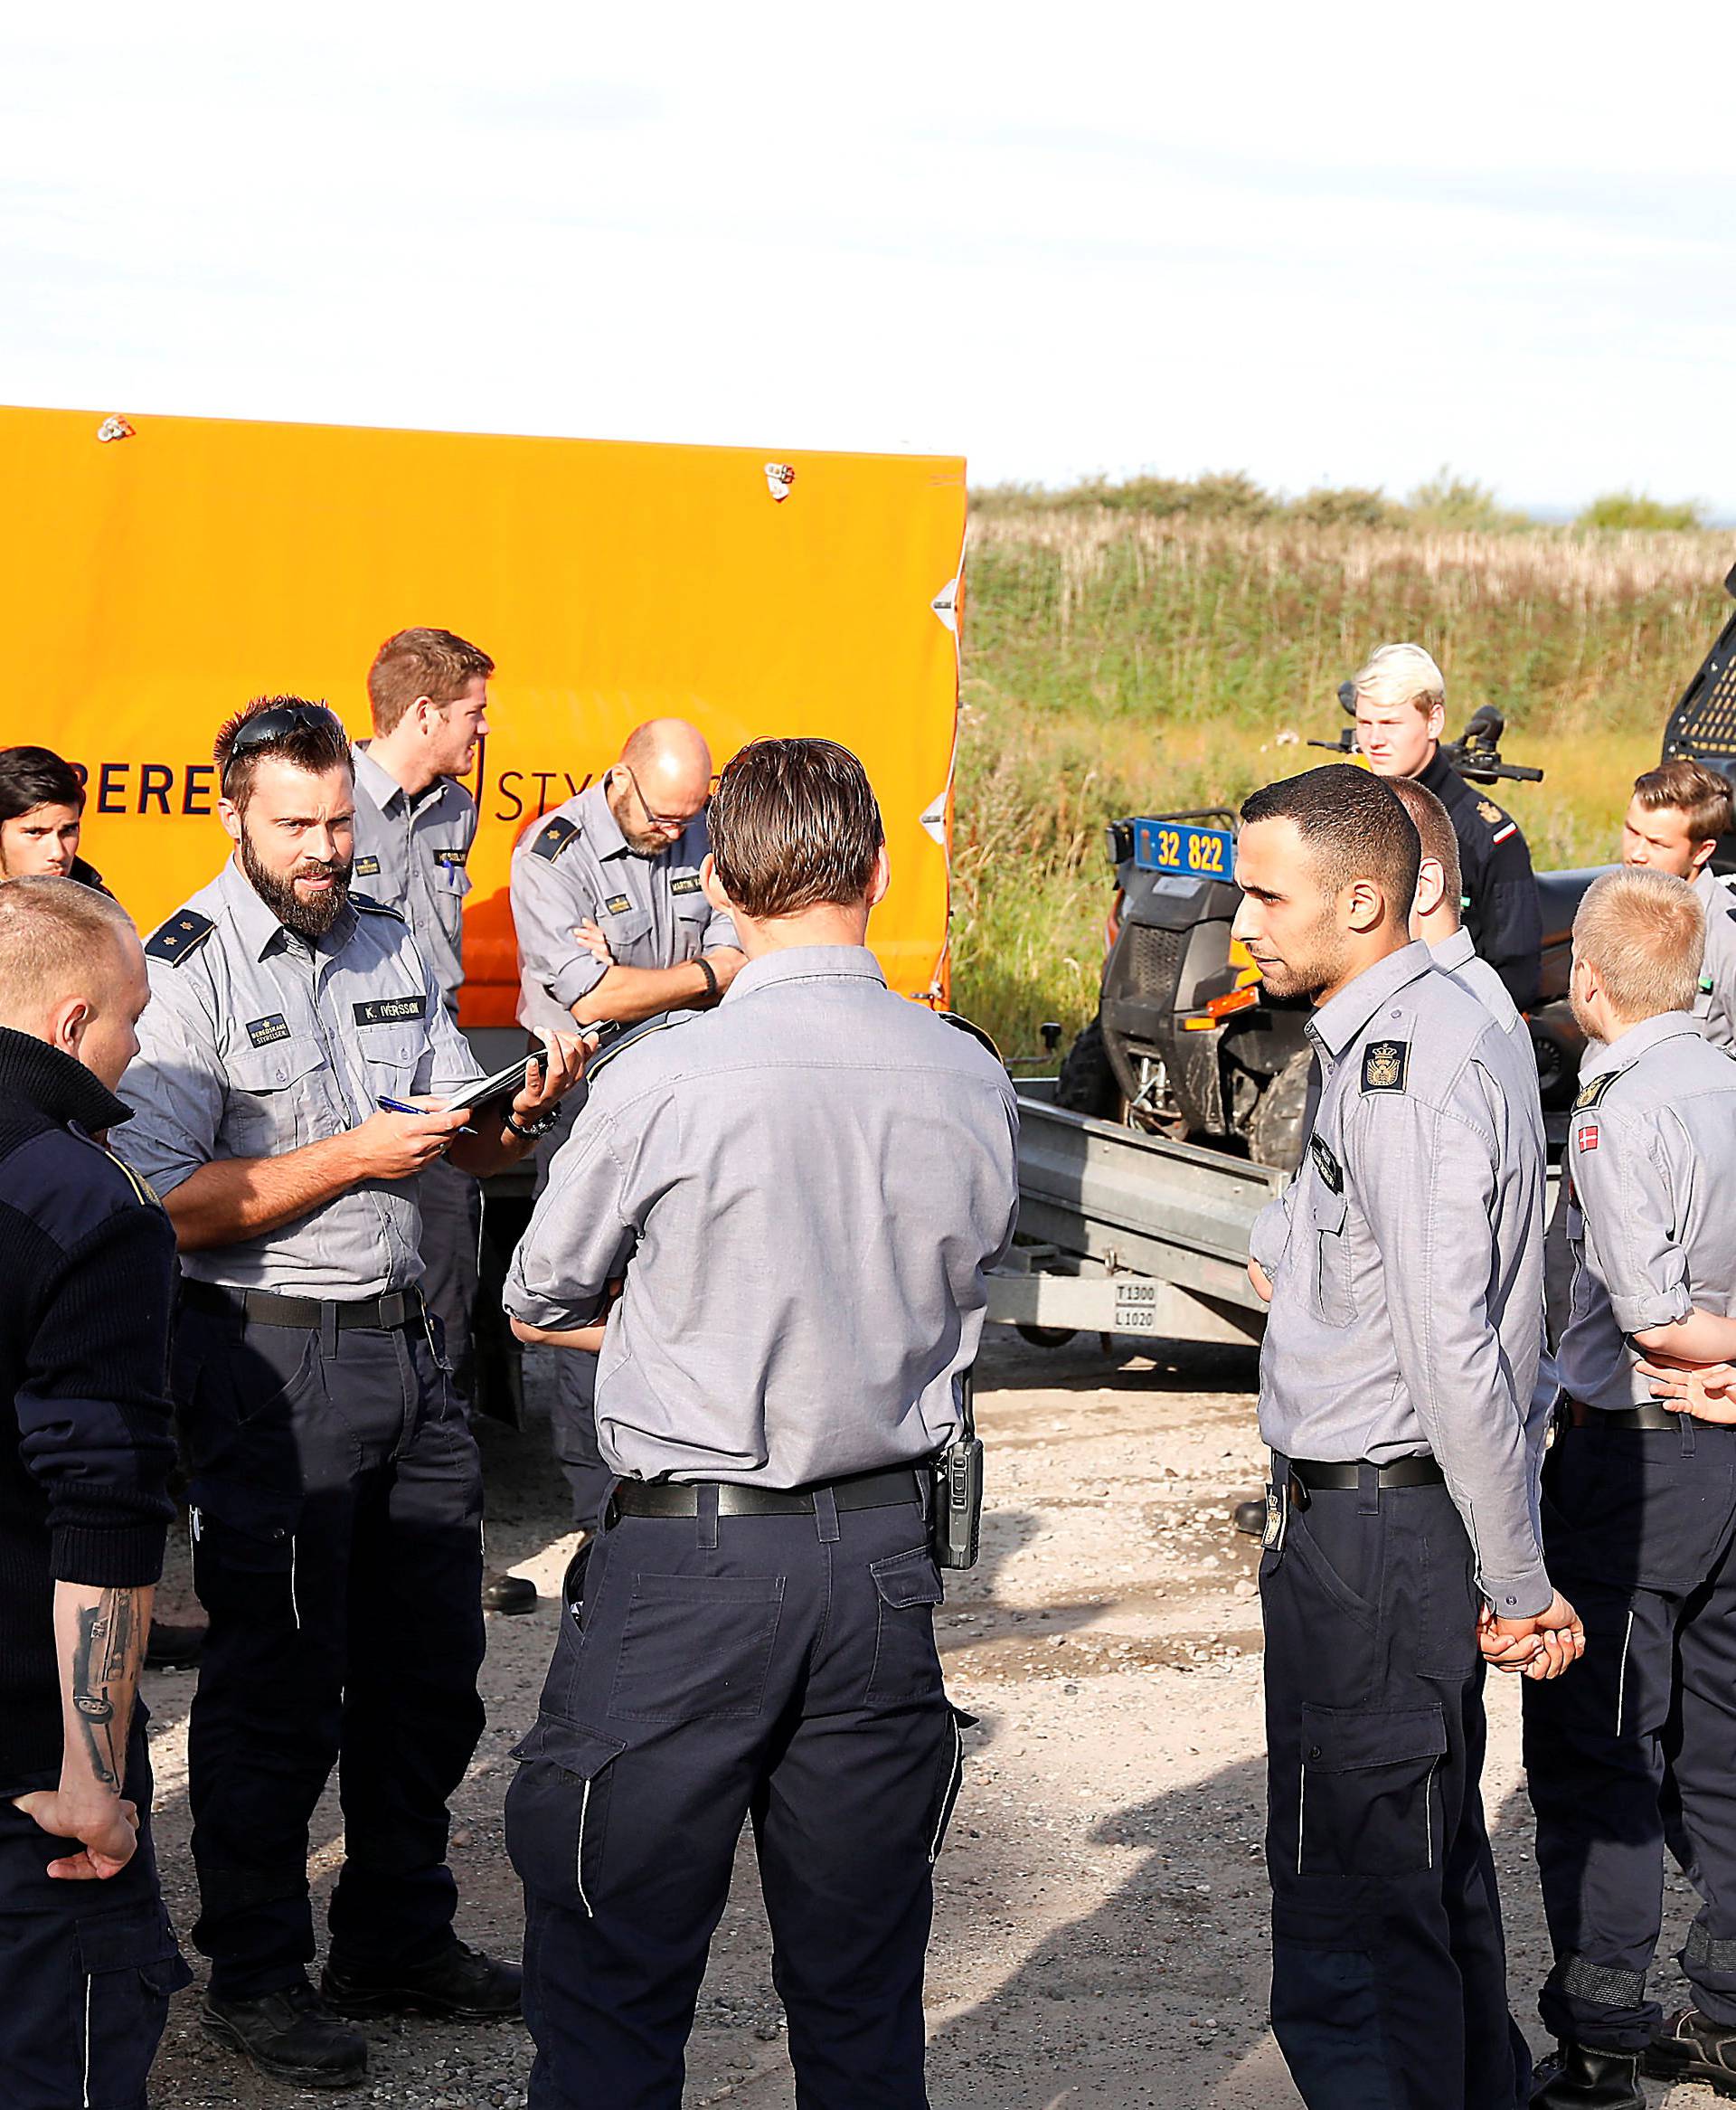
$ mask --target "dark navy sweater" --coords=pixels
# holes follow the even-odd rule
[[[59,1768],[63,1734],[51,1603],[55,1581],[113,1587],[149,1585],[159,1577],[170,1505],[165,1488],[175,1458],[167,1390],[167,1347],[175,1271],[175,1240],[167,1216],[138,1178],[91,1138],[129,1117],[127,1109],[83,1065],[32,1036],[0,1027],[0,1398],[11,1402],[11,1422],[0,1424],[0,1787]]]

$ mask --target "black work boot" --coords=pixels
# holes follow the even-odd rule
[[[1529,2110],[1646,2110],[1646,2099],[1638,2079],[1639,2053],[1604,2049],[1564,2040],[1535,2069]]]
[[[306,2087],[338,2089],[362,2085],[366,2076],[366,2042],[358,2033],[344,2027],[305,1977],[288,1986],[251,2000],[226,2001],[208,1993],[200,2010],[199,2021],[205,2033],[227,2047],[241,2052],[266,2075]]]
[[[518,2017],[521,2011],[522,1972],[519,1965],[491,1958],[457,1941],[436,1958],[420,1965],[380,1971],[356,1971],[328,1962],[323,1973],[321,1992],[337,2013],[360,2020],[394,2012],[415,2012],[451,2020],[490,2021]]]
[[[488,1571],[484,1577],[481,1601],[485,1611],[511,1616],[535,1611],[538,1604],[538,1591],[530,1578],[498,1571]]]
[[[1736,2030],[1712,2021],[1691,2007],[1676,2012],[1655,2032],[1645,2056],[1645,2071],[1656,2078],[1701,2081],[1721,2095],[1736,2098]]]

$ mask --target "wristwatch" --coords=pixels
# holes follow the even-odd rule
[[[506,1129],[514,1135],[526,1141],[536,1141],[549,1134],[556,1125],[558,1115],[553,1110],[527,1123],[521,1122],[514,1110],[509,1107],[504,1118]]]

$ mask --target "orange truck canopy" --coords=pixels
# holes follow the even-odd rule
[[[494,657],[489,733],[470,785],[481,811],[467,913],[465,1024],[510,1025],[517,981],[506,883],[511,848],[525,827],[602,773],[634,724],[660,714],[692,718],[710,738],[717,765],[758,734],[826,734],[853,748],[867,765],[885,817],[893,879],[871,935],[892,986],[909,996],[945,996],[948,837],[958,683],[956,620],[967,497],[961,459],[717,449],[0,408],[0,447],[8,497],[0,544],[15,654],[0,743],[40,743],[80,767],[88,790],[82,850],[146,932],[214,874],[229,847],[216,818],[212,740],[221,721],[255,694],[294,693],[331,703],[358,737],[369,730],[364,676],[382,639],[411,624],[455,629]]]

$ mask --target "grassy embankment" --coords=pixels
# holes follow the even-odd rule
[[[1305,741],[1335,738],[1344,722],[1334,691],[1376,642],[1414,638],[1432,649],[1447,672],[1451,734],[1479,703],[1494,701],[1507,715],[1506,760],[1544,768],[1545,783],[1495,788],[1526,832],[1538,866],[1598,862],[1608,856],[1631,776],[1656,760],[1664,718],[1725,619],[1729,534],[1529,531],[1474,533],[1194,521],[1114,509],[993,508],[975,516],[967,562],[961,750],[955,848],[954,999],[1014,1053],[1036,1047],[1036,1021],[1052,1016],[1072,1030],[1094,1011],[1109,876],[1101,828],[1115,815],[1235,802],[1258,783],[1329,759]]]

